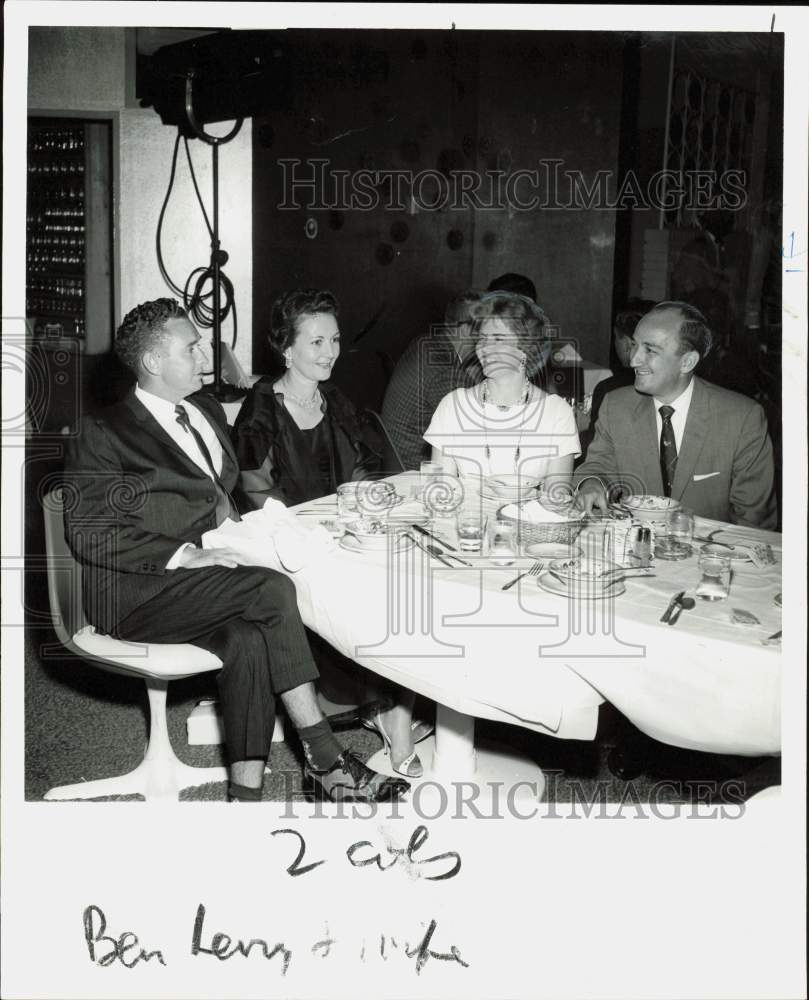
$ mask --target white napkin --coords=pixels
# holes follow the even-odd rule
[[[238,523],[228,519],[214,531],[206,532],[202,539],[203,548],[231,547],[249,558],[250,564],[272,566],[279,564],[286,572],[295,573],[336,549],[336,542],[321,524],[306,523],[277,500],[267,499],[262,509],[250,512]]]
[[[552,508],[544,505],[539,501],[531,501],[520,505],[514,504],[507,504],[502,511],[503,515],[530,523],[560,523],[579,519],[583,516],[581,512],[570,507],[557,506]]]

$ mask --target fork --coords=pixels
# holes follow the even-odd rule
[[[531,567],[504,585],[500,588],[504,591],[509,589],[525,576],[538,576],[542,571],[544,567],[544,562],[534,562]]]

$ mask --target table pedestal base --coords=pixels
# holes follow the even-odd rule
[[[421,741],[415,746],[425,772],[421,778],[411,780],[411,801],[417,796],[419,805],[426,814],[435,815],[432,800],[455,813],[494,815],[504,815],[509,811],[515,812],[517,804],[536,804],[544,796],[545,780],[542,771],[533,761],[504,746],[487,743],[475,745],[474,718],[437,705],[435,737]],[[386,775],[395,776],[389,757],[383,748],[367,761],[368,766]]]

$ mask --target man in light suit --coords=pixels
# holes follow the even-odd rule
[[[578,484],[577,504],[587,512],[597,508],[607,512],[609,498],[615,499],[623,492],[670,496],[701,517],[771,529],[776,527],[773,456],[764,413],[757,402],[693,376],[695,368],[711,349],[711,333],[700,311],[683,302],[660,302],[639,320],[633,335],[630,363],[634,371],[634,386],[615,389],[604,396],[586,458],[574,475]],[[658,754],[648,736],[627,724],[607,759],[612,773],[627,781],[643,773]]]
[[[116,335],[115,352],[137,377],[137,384],[125,400],[98,416],[85,419],[80,437],[69,446],[65,469],[67,497],[65,523],[67,541],[83,569],[83,597],[87,618],[101,631],[126,640],[164,643],[189,642],[214,652],[224,663],[217,677],[230,767],[229,798],[240,801],[259,801],[274,725],[276,695],[280,697],[304,747],[307,777],[327,798],[375,801],[399,797],[408,783],[383,777],[340,746],[317,704],[313,682],[318,677],[296,604],[295,587],[287,577],[268,568],[245,565],[239,553],[229,549],[204,550],[200,545],[203,533],[240,514],[231,495],[239,474],[222,407],[210,396],[200,392],[204,361],[198,332],[174,299],[160,299],[140,305],[126,316]]]
[[[777,524],[772,447],[763,410],[757,402],[693,376],[695,367],[711,348],[711,333],[701,312],[683,302],[661,302],[638,322],[634,333],[630,363],[634,371],[634,386],[616,389],[604,397],[587,457],[576,471],[579,507],[587,511],[608,509],[608,500],[624,492],[669,496],[702,517],[773,530]]]

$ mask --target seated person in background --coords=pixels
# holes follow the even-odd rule
[[[518,474],[542,480],[547,490],[567,490],[575,457],[580,451],[575,418],[572,408],[561,397],[549,394],[531,382],[546,356],[543,311],[523,295],[497,291],[484,294],[475,310],[476,352],[485,376],[476,387],[455,389],[441,401],[425,434],[436,461],[442,461],[447,471],[474,478],[502,474]]]
[[[294,584],[273,569],[249,565],[235,549],[201,549],[202,534],[240,516],[232,498],[239,468],[228,437],[224,412],[213,396],[200,392],[205,361],[198,333],[176,301],[164,298],[135,307],[124,319],[116,335],[115,351],[138,380],[125,399],[97,416],[84,419],[80,436],[68,442],[65,477],[72,501],[65,508],[65,534],[71,549],[83,570],[83,602],[88,619],[100,632],[133,642],[191,643],[213,652],[224,664],[217,676],[230,770],[229,799],[259,801],[274,727],[276,697],[280,697],[301,740],[306,757],[306,772],[329,798],[373,801],[397,796],[404,786],[368,769],[355,755],[342,749],[318,705],[313,684],[318,675],[298,612]]]
[[[424,443],[423,434],[439,402],[446,394],[459,386],[471,384],[478,379],[470,335],[471,310],[480,297],[478,292],[466,292],[449,302],[445,310],[444,322],[410,343],[397,363],[386,391],[382,409],[383,423],[407,470],[418,469],[422,460],[429,458],[429,450]]]
[[[362,478],[380,469],[380,459],[365,446],[356,414],[349,400],[334,386],[325,385],[340,352],[337,302],[332,292],[300,288],[281,295],[272,306],[270,343],[274,353],[284,359],[286,370],[281,378],[264,377],[251,389],[233,428],[234,443],[241,470],[241,487],[259,509],[269,497],[293,505],[334,493],[341,483]],[[392,765],[397,772],[419,778],[423,771],[412,742],[428,735],[432,727],[411,721],[415,694],[397,687],[392,693],[369,675],[364,687],[373,699],[397,701],[391,709],[363,719],[368,726],[377,730],[390,749]],[[312,641],[321,665],[323,696],[337,698],[356,677],[356,667],[312,634]]]
[[[640,320],[633,335],[631,363],[635,375],[634,386],[617,389],[602,399],[593,442],[576,473],[579,506],[585,511],[609,509],[607,490],[670,496],[701,517],[773,530],[777,524],[772,447],[763,410],[757,402],[693,376],[695,367],[710,352],[712,335],[701,313],[685,302],[661,302]]]
[[[624,308],[616,314],[613,327],[613,343],[619,367],[615,373],[599,382],[595,387],[592,396],[589,427],[580,437],[584,455],[595,434],[595,426],[601,404],[605,395],[617,388],[634,385],[634,371],[631,366],[632,336],[639,320],[655,305],[653,301],[634,298],[628,300]]]
[[[487,290],[490,292],[495,291],[503,291],[510,292],[524,296],[536,303],[537,299],[537,293],[534,283],[527,277],[523,275],[515,273],[507,273],[492,280],[489,285]]]
[[[265,376],[252,387],[234,425],[233,438],[240,466],[242,488],[259,509],[267,498],[277,499],[289,506],[330,494],[343,482],[361,479],[381,468],[381,459],[366,445],[354,406],[336,386],[327,383],[340,352],[340,338],[337,320],[338,304],[331,292],[312,289],[297,289],[280,296],[272,306],[270,345],[287,370],[280,378]]]

